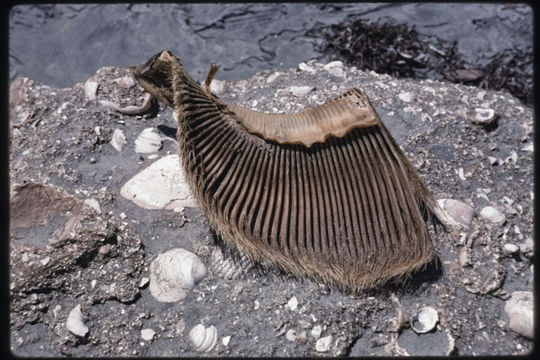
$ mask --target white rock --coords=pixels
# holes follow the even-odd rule
[[[179,159],[178,155],[170,155],[157,160],[148,167],[136,175],[121,187],[120,194],[126,199],[131,200],[139,206],[148,209],[166,209],[171,210],[178,207],[196,207],[197,205],[194,197],[186,181],[185,174],[179,163]]]
[[[212,93],[219,96],[223,94],[225,89],[225,81],[214,79],[213,79],[210,85],[210,89]]]
[[[135,151],[138,153],[150,153],[158,151],[162,146],[162,141],[160,135],[152,128],[146,128],[139,134],[135,141]]]
[[[207,328],[203,324],[198,324],[189,332],[189,337],[196,351],[203,352],[208,352],[212,350],[215,346],[217,342],[217,330],[214,325]]]
[[[150,279],[147,277],[142,277],[140,282],[139,284],[139,288],[143,288],[149,283]]]
[[[227,347],[229,342],[230,342],[231,336],[226,336],[222,338],[222,342],[223,346]]]
[[[403,92],[398,95],[399,99],[405,102],[411,102],[413,100],[414,96],[411,92]]]
[[[301,71],[309,72],[310,73],[315,73],[315,70],[311,67],[305,63],[303,62],[299,64],[298,67]]]
[[[506,218],[504,214],[494,207],[490,206],[486,206],[480,211],[479,215],[481,219],[487,220],[495,224],[503,224],[506,220]]]
[[[94,209],[98,214],[102,214],[99,202],[95,199],[93,198],[89,198],[84,200],[84,203]]]
[[[86,81],[84,85],[84,90],[86,97],[92,100],[96,98],[97,90],[99,85],[97,82],[88,80],[90,81]]]
[[[207,275],[207,269],[203,262],[194,254],[184,249],[176,248],[158,255],[154,261],[150,264],[150,292],[154,298],[161,302],[176,302],[185,298],[190,290]]]
[[[146,328],[141,330],[141,338],[146,341],[152,341],[155,335],[156,334],[154,330],[150,328]]]
[[[332,335],[328,335],[328,336],[318,339],[315,345],[315,350],[318,352],[326,352],[330,350],[333,338],[332,339]]]
[[[298,303],[297,298],[294,296],[290,298],[287,304],[287,305],[291,311],[292,311],[296,310]]]
[[[471,122],[482,125],[488,125],[492,123],[495,119],[496,115],[494,110],[490,108],[475,108],[474,110],[474,114],[471,116],[469,118]]]
[[[510,254],[514,254],[518,252],[520,247],[515,244],[510,243],[506,243],[505,245],[504,243],[504,249],[506,253]]]
[[[132,76],[128,75],[126,76],[114,79],[113,82],[117,84],[119,86],[123,88],[128,89],[134,86],[135,86],[136,82],[134,78]]]
[[[328,62],[325,66],[324,64],[324,69],[327,70],[331,69],[332,68],[337,68],[335,67],[343,68],[344,66],[343,62],[341,61],[333,61],[329,63]]]
[[[519,245],[521,253],[528,257],[532,256],[534,251],[534,243],[533,239],[529,237],[524,242]]]
[[[322,326],[320,325],[314,325],[311,331],[311,336],[315,339],[319,339],[322,333]]]
[[[470,227],[474,213],[474,209],[469,205],[463,202],[457,200],[451,199],[439,199],[438,202],[439,206],[444,210],[446,220],[452,225],[457,226],[461,226]]]
[[[73,308],[70,312],[66,320],[65,327],[72,333],[80,337],[85,337],[89,331],[89,329],[84,323],[84,316],[81,311],[81,306],[80,304]]]
[[[294,95],[298,97],[300,97],[304,96],[308,93],[314,88],[310,86],[291,86],[290,88],[289,86],[289,91]]]
[[[127,143],[127,141],[124,133],[123,130],[117,129],[115,129],[112,136],[110,143],[117,151],[122,151],[123,146]]]
[[[517,291],[512,293],[511,297],[506,303],[504,308],[509,317],[509,327],[517,333],[530,339],[534,339],[533,302],[533,296],[531,291]]]

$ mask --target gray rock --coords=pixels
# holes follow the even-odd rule
[[[500,225],[504,223],[506,220],[506,218],[504,214],[496,208],[492,206],[487,206],[483,208],[482,208],[480,212],[479,213],[479,217],[490,222],[494,224]]]
[[[517,333],[530,339],[534,338],[533,302],[533,296],[531,291],[517,291],[512,293],[511,297],[506,303],[504,308],[509,317],[509,327]]]

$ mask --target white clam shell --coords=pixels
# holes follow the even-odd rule
[[[115,129],[112,136],[110,143],[117,151],[121,152],[123,147],[127,142],[125,135],[123,131],[119,129]]]
[[[150,283],[149,288],[152,295],[160,302],[175,302],[184,299],[189,291],[200,281],[207,275],[207,269],[203,262],[194,254],[184,249],[179,248],[175,248],[159,255],[150,265]]]
[[[487,220],[495,224],[503,224],[506,220],[506,218],[504,214],[494,207],[490,206],[486,206],[481,210],[479,214],[480,218]]]
[[[488,108],[475,108],[474,111],[474,116],[471,117],[471,121],[474,123],[478,124],[487,125],[491,124],[495,119],[496,115],[494,109]]]
[[[197,324],[189,333],[189,338],[193,345],[196,351],[201,352],[208,352],[212,350],[215,346],[217,342],[218,338],[217,334],[217,330],[214,325],[206,327],[202,324]]]
[[[85,337],[88,332],[89,332],[89,328],[84,324],[84,316],[81,311],[81,306],[80,304],[73,308],[70,312],[66,320],[65,326],[70,332],[80,337]]]
[[[138,153],[150,153],[158,151],[162,145],[162,141],[160,135],[152,128],[146,128],[139,134],[135,141],[135,151]]]
[[[411,318],[410,323],[413,330],[417,333],[426,333],[432,330],[436,325],[439,320],[437,310],[430,306],[426,306],[419,309],[417,313]]]

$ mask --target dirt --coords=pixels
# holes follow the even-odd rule
[[[132,117],[107,109],[85,96],[84,83],[60,90],[21,77],[13,83],[10,92],[10,175],[11,189],[10,288],[10,348],[18,356],[77,356],[81,357],[138,356],[349,356],[402,354],[419,355],[508,355],[529,353],[534,342],[510,330],[504,306],[513,291],[533,291],[533,259],[530,251],[507,255],[503,246],[508,243],[520,245],[533,238],[533,112],[507,93],[429,80],[400,79],[343,66],[345,78],[332,75],[321,64],[308,63],[314,73],[292,69],[284,72],[264,71],[246,80],[226,81],[220,97],[264,111],[292,112],[317,105],[355,86],[363,88],[388,128],[437,199],[448,198],[464,201],[473,207],[477,215],[486,204],[499,207],[507,217],[503,225],[495,225],[475,216],[469,229],[431,230],[439,260],[403,283],[392,283],[355,296],[309,281],[254,267],[240,268],[239,275],[228,279],[217,270],[213,253],[223,251],[199,208],[186,208],[182,214],[168,210],[145,210],[120,196],[120,186],[155,160],[134,152],[135,137],[147,127],[154,127],[168,139],[157,153],[160,157],[177,152],[174,137],[176,127],[171,110],[154,103],[149,113]],[[154,256],[177,246],[196,253],[211,271],[180,303],[160,303],[152,297],[143,278],[149,278],[148,267]],[[125,89],[112,80],[128,75],[127,68],[102,68],[90,79],[99,83],[96,97],[125,105],[142,104],[143,92],[139,85]],[[209,353],[198,353],[188,339],[188,332],[199,323],[217,328],[218,343]],[[431,306],[437,310],[440,322],[432,332],[423,335],[413,332],[409,321],[421,306]],[[67,315],[79,304],[90,332],[82,338],[73,334],[65,327]],[[492,108],[498,117],[495,124],[487,128],[470,122],[470,112],[479,107]],[[328,351],[319,353],[312,331],[320,325],[322,338],[332,335]],[[110,145],[113,130],[123,129],[128,142],[120,152]],[[305,96],[295,96],[288,89],[291,85],[313,87]],[[151,341],[141,339],[141,329],[152,328],[156,334]],[[460,266],[459,255],[467,247],[470,265]],[[101,213],[84,203],[86,199],[97,199]],[[287,305],[293,296],[298,302],[296,309]],[[286,339],[293,329],[297,339]],[[39,201],[48,193],[50,202]],[[499,159],[492,166],[489,156]]]

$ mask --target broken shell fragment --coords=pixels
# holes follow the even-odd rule
[[[470,121],[476,124],[483,125],[491,125],[496,118],[496,115],[494,110],[490,108],[475,108],[473,114],[469,116]]]
[[[411,327],[416,333],[426,333],[432,330],[436,325],[439,319],[437,311],[431,306],[427,306],[419,309],[415,315],[413,315],[410,321]]]
[[[140,133],[135,141],[135,151],[138,153],[150,153],[158,151],[162,146],[162,142],[161,138],[153,128],[146,128]]]
[[[123,146],[127,143],[126,137],[125,136],[123,130],[117,129],[115,129],[112,136],[110,144],[118,151],[122,151]]]
[[[85,94],[88,99],[92,100],[96,98],[97,90],[99,86],[99,85],[97,82],[88,80],[90,81],[86,81],[84,85],[84,90]]]
[[[152,295],[160,302],[175,302],[184,299],[192,288],[205,277],[207,272],[206,267],[196,255],[184,249],[179,248],[175,248],[159,255],[150,265],[150,283],[149,288]]]
[[[444,210],[447,219],[449,223],[455,226],[460,226],[470,227],[474,213],[474,209],[469,205],[461,201],[456,200],[452,199],[439,199],[438,202],[439,206]]]
[[[89,328],[84,324],[84,316],[81,311],[81,306],[80,304],[73,308],[70,312],[66,320],[65,327],[72,333],[80,337],[85,337],[88,332],[89,332]]]
[[[207,328],[202,324],[197,324],[189,333],[189,338],[193,345],[196,351],[201,352],[208,352],[212,350],[215,346],[217,342],[218,338],[217,333],[217,329],[213,325]]]
[[[315,346],[315,350],[318,352],[326,352],[330,350],[333,338],[332,335],[328,335],[317,340]]]

